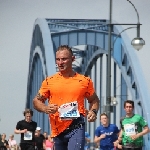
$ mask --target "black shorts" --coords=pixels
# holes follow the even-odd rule
[[[21,150],[35,150],[35,148],[34,143],[20,143],[20,146]]]

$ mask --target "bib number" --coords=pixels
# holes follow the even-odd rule
[[[24,134],[24,140],[32,140],[32,132],[28,131],[25,133]]]
[[[79,117],[80,117],[80,115],[78,109],[78,105],[77,101],[73,101],[75,102],[68,103],[61,105],[59,109],[58,108],[59,115],[62,120],[70,120],[75,119]]]
[[[125,134],[128,136],[135,135],[136,134],[135,129],[135,124],[125,124],[124,126]]]

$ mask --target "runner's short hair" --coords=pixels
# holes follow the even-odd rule
[[[102,113],[101,115],[100,113],[100,118],[101,120],[101,116],[106,116],[108,119],[108,115],[106,113]]]
[[[134,101],[132,100],[128,100],[124,101],[124,109],[127,103],[131,104],[134,109]]]
[[[72,57],[73,55],[73,53],[71,47],[70,47],[67,45],[60,45],[56,51],[57,53],[57,51],[68,50],[70,53]]]
[[[33,116],[33,111],[31,109],[27,108],[26,108],[24,112],[23,111],[24,116],[28,113],[32,114],[30,115]]]

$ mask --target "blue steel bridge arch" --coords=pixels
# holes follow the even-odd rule
[[[103,62],[104,54],[107,60],[108,40],[108,20],[96,20],[74,19],[42,19],[38,18],[35,22],[33,30],[32,42],[31,45],[29,63],[28,81],[27,88],[27,92],[26,107],[33,108],[32,100],[37,93],[40,86],[42,82],[46,77],[51,75],[55,73],[57,69],[55,62],[55,52],[58,46],[63,45],[68,45],[73,48],[74,55],[80,58],[80,63],[74,64],[74,69],[79,72],[91,77],[92,67],[97,65],[96,62],[99,58],[101,63],[99,67],[101,72],[102,71],[101,65],[108,62]],[[122,95],[122,102],[127,99],[128,90],[130,91],[132,99],[135,101],[137,112],[141,110],[136,103],[140,100],[142,107],[144,111],[144,116],[150,123],[149,111],[148,106],[150,102],[148,101],[149,95],[147,89],[138,60],[135,55],[134,50],[131,46],[127,44],[127,39],[126,35],[117,36],[121,30],[118,26],[112,33],[112,42],[118,37],[114,45],[112,56],[114,65],[113,70],[114,79],[113,88],[116,89],[117,87],[116,80],[117,82],[117,76],[116,67],[120,68],[121,76],[120,95]],[[50,128],[46,114],[40,113],[34,110],[34,115],[33,119],[37,121],[39,126],[41,126],[43,130],[50,132]],[[100,83],[98,90],[100,90],[99,97],[102,97],[102,82],[101,73],[99,75],[101,76],[96,76],[96,68],[95,70],[94,79],[94,83],[98,84],[96,80],[100,78]],[[83,50],[75,47],[79,45],[85,45]],[[112,96],[116,96],[116,92],[114,89]],[[123,113],[121,110],[121,116]],[[145,139],[148,141],[148,138]]]

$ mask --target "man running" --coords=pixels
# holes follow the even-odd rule
[[[52,76],[48,77],[44,80],[38,93],[35,97],[33,101],[34,108],[39,111],[49,114],[51,127],[52,131],[52,136],[54,139],[55,146],[55,150],[84,150],[85,140],[85,123],[84,119],[85,113],[84,102],[85,98],[87,99],[89,104],[90,104],[88,113],[87,118],[89,122],[94,122],[97,117],[97,112],[99,108],[99,101],[98,97],[95,92],[92,81],[90,78],[80,74],[74,71],[72,67],[72,64],[75,59],[75,57],[70,47],[66,45],[62,45],[57,49],[56,54],[56,63],[58,67],[59,72]],[[43,103],[48,99],[49,103],[48,106]]]
[[[148,125],[147,123],[142,116],[133,113],[134,107],[134,101],[130,100],[126,100],[124,103],[124,109],[126,112],[126,116],[120,120],[122,130],[121,128],[121,131],[119,137],[123,138],[122,139],[122,149],[125,150],[142,150],[143,144],[143,135],[147,134],[149,131]]]
[[[25,117],[25,119],[18,122],[16,126],[16,128],[14,132],[17,134],[21,134],[21,139],[20,144],[21,150],[34,150],[35,143],[34,142],[34,136],[37,125],[37,123],[33,121],[32,122],[33,111],[30,109],[25,109],[25,111],[23,113]]]
[[[114,150],[114,143],[118,138],[119,131],[118,127],[114,124],[110,124],[108,118],[107,114],[104,113],[100,115],[100,119],[101,125],[98,127],[97,128],[95,131],[95,137],[94,142],[99,144],[100,146],[100,150]]]

